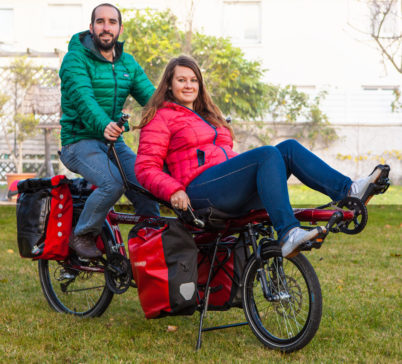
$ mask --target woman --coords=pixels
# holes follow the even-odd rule
[[[169,202],[176,208],[186,210],[188,205],[198,209],[210,206],[229,213],[238,213],[264,207],[268,212],[281,244],[283,256],[288,257],[297,253],[297,249],[303,242],[314,239],[320,232],[319,227],[308,231],[299,228],[300,224],[295,217],[289,201],[287,179],[292,173],[306,185],[329,196],[334,200],[340,200],[349,195],[366,199],[365,193],[371,183],[377,180],[381,173],[381,169],[375,169],[370,176],[355,182],[330,167],[316,156],[294,140],[288,140],[276,146],[264,146],[238,155],[232,150],[233,142],[233,131],[213,102],[205,88],[201,72],[195,61],[185,55],[171,60],[166,68],[158,88],[144,109],[143,118],[139,126],[141,130],[140,141],[135,168],[135,172],[139,182],[154,195]],[[168,166],[169,174],[164,171],[164,164]]]

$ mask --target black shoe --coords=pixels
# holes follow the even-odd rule
[[[94,236],[90,232],[89,234],[79,235],[73,235],[72,239],[71,239],[69,244],[70,248],[76,252],[78,256],[85,258],[97,258],[102,256],[101,251],[97,248]]]
[[[371,198],[376,194],[384,193],[388,187],[389,183],[388,176],[391,168],[387,165],[377,165],[371,174],[367,177],[359,179],[353,182],[349,195],[351,197],[355,197],[359,199],[366,205],[367,205]]]

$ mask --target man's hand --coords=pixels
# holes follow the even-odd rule
[[[181,190],[180,190],[171,195],[170,201],[172,205],[174,208],[186,211],[188,207],[190,204],[190,200],[188,196],[185,191]]]
[[[104,136],[107,140],[112,141],[116,141],[122,132],[124,132],[124,126],[121,128],[118,126],[116,122],[111,121],[106,127],[104,130]]]

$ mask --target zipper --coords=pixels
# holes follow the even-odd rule
[[[202,120],[206,123],[212,128],[214,129],[215,135],[213,142],[214,145],[216,145],[215,143],[218,135],[217,131],[217,127],[213,125],[206,120],[196,112],[193,110],[185,106],[175,103],[176,104],[189,110],[193,113],[195,114]],[[228,156],[225,150],[220,146],[216,146],[222,150],[226,158],[226,160],[229,160]],[[173,101],[172,103],[174,103]]]
[[[204,165],[205,163],[205,152],[199,149],[197,149],[196,152],[197,152],[198,166],[200,167]]]
[[[115,113],[117,98],[117,81],[115,69],[114,63],[112,63],[112,67],[114,82],[114,99],[112,115],[112,118],[114,121],[115,117]]]

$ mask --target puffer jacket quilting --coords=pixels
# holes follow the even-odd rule
[[[104,140],[103,132],[108,123],[119,119],[126,98],[130,93],[143,107],[153,94],[154,88],[142,69],[132,56],[123,52],[123,43],[117,42],[115,48],[117,54],[113,63],[106,60],[95,47],[88,30],[74,35],[69,44],[69,50],[63,60],[59,73],[61,80],[61,86],[62,96],[61,100],[63,114],[60,122],[62,127],[61,134],[62,145],[74,143],[82,139],[97,139]]]
[[[174,103],[165,103],[164,107],[158,110],[154,118],[145,126],[141,130],[140,141],[135,168],[135,172],[139,183],[156,196],[164,200],[169,201],[172,194],[179,190],[185,190],[191,181],[207,169],[237,155],[232,149],[233,141],[230,132],[227,128],[213,126],[190,109]],[[166,163],[170,174],[163,172],[164,163]]]

